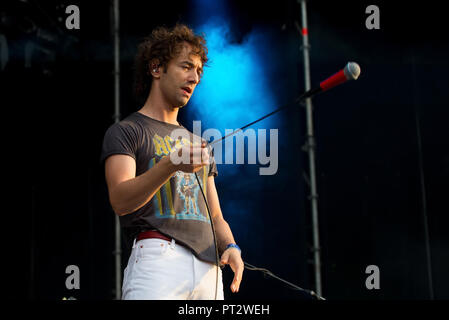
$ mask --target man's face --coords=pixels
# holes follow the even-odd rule
[[[196,86],[199,82],[202,72],[202,63],[200,57],[191,53],[192,50],[189,44],[185,43],[178,56],[170,61],[167,65],[167,69],[160,74],[160,88],[163,96],[170,106],[175,108],[182,107],[187,104]]]

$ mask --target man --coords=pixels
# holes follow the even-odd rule
[[[137,94],[147,96],[142,108],[108,129],[105,135],[101,157],[105,164],[105,173],[111,206],[118,216],[125,236],[133,246],[124,275],[121,299],[223,299],[223,287],[220,268],[216,264],[216,248],[220,257],[220,265],[229,264],[234,273],[230,291],[238,292],[244,267],[239,247],[235,243],[230,227],[223,217],[214,181],[217,171],[207,143],[193,144],[193,135],[177,122],[178,110],[187,104],[202,74],[203,66],[208,60],[204,37],[195,34],[186,25],[176,25],[173,29],[158,28],[140,45],[136,59],[136,73],[135,86]],[[216,233],[217,249],[215,244],[205,200],[199,187],[203,187]],[[176,137],[175,132],[187,132],[190,139]],[[173,161],[174,157],[180,156],[190,161]]]

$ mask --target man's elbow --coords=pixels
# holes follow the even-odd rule
[[[112,209],[117,216],[122,216],[127,214],[131,212],[126,206],[123,200],[122,200],[117,197],[115,193],[111,192],[109,196],[109,201],[112,208]]]
[[[110,204],[112,208],[112,209],[117,216],[122,216],[127,214],[128,213],[126,209],[118,204],[111,200],[110,199]]]
[[[118,188],[117,186],[114,188],[110,188],[109,197],[109,201],[112,208],[115,213],[119,216],[127,215],[136,211],[145,205],[149,201],[151,200],[151,197],[146,198],[142,200],[143,199],[139,199],[131,198],[125,191],[124,193],[122,187]]]

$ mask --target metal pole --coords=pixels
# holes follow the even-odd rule
[[[113,117],[116,124],[120,119],[120,47],[119,24],[119,0],[113,0],[113,27],[114,49],[114,113]],[[115,258],[115,286],[114,295],[116,300],[121,300],[121,233],[119,217],[115,214],[115,249],[113,253]]]
[[[317,203],[318,197],[316,189],[315,156],[315,142],[313,130],[312,103],[309,97],[305,101],[307,124],[307,141],[305,147],[308,153],[309,165],[310,195],[312,214],[313,240],[313,253],[314,257],[313,262],[314,266],[315,286],[315,290],[319,296],[322,296],[321,279],[321,271],[320,252],[319,235],[318,212],[318,207]],[[311,88],[309,54],[310,46],[308,40],[306,1],[304,0],[298,0],[301,5],[302,26],[301,30],[303,42],[302,48],[304,60],[305,91],[311,90]]]
[[[30,301],[35,299],[35,283],[36,249],[37,248],[36,241],[36,231],[35,226],[36,218],[35,220],[36,212],[36,197],[37,187],[33,185],[31,191],[31,219],[30,246],[30,263],[29,267],[31,268],[29,270],[30,272],[28,297]]]

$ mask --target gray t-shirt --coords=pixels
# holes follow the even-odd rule
[[[207,209],[194,173],[187,173],[178,170],[156,193],[151,200],[139,209],[132,213],[120,216],[120,222],[127,244],[131,245],[138,233],[146,230],[155,229],[179,242],[192,250],[199,259],[213,263],[216,262],[214,241]],[[102,162],[112,155],[117,154],[125,154],[134,158],[136,162],[136,176],[139,176],[154,166],[163,156],[168,155],[172,149],[181,145],[189,145],[192,140],[193,134],[183,127],[159,121],[137,112],[136,111],[123,120],[109,127],[104,138],[101,157]],[[206,194],[208,177],[217,175],[216,165],[212,158],[212,163],[197,172],[198,177],[204,192]],[[171,137],[172,132],[177,129],[185,131],[190,139]]]

